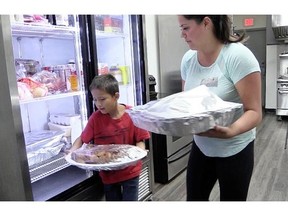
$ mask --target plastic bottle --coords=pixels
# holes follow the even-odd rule
[[[77,71],[71,71],[71,73],[69,77],[70,85],[72,91],[78,91],[78,78],[76,72]]]
[[[124,85],[128,84],[129,80],[128,74],[129,70],[129,67],[125,65],[123,66],[119,66],[119,68],[122,74],[122,80]]]
[[[69,68],[70,69],[69,72],[68,79],[70,86],[70,88],[68,88],[72,91],[78,91],[78,78],[76,70],[75,61],[72,59],[71,58],[68,62]]]

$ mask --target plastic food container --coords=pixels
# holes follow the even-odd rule
[[[71,132],[72,126],[68,125],[70,126],[56,124],[51,122],[48,122],[49,129],[53,131],[63,131],[65,132],[64,136],[69,137],[71,136]]]
[[[40,66],[39,62],[32,59],[15,59],[15,63],[16,71],[23,70],[24,74],[25,72],[26,77],[29,76],[31,76],[40,71]]]
[[[75,120],[80,119],[80,115],[74,114],[70,114],[61,113],[57,114],[51,114],[50,117],[50,121],[55,124],[61,125],[65,125],[68,126],[72,125]]]

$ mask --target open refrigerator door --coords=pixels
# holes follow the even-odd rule
[[[88,87],[95,75],[108,72],[113,74],[118,79],[120,86],[120,102],[132,106],[144,104],[149,96],[146,80],[148,76],[144,68],[145,57],[144,53],[142,17],[137,15],[122,15],[116,16],[96,15],[0,15],[0,42],[4,45],[0,53],[0,62],[3,72],[0,82],[3,89],[0,93],[2,101],[6,105],[0,108],[2,121],[0,134],[3,139],[0,147],[10,153],[0,152],[0,166],[3,171],[0,179],[6,189],[14,185],[19,185],[12,191],[8,189],[2,192],[0,198],[6,199],[33,200],[99,200],[103,194],[103,186],[97,172],[88,171],[69,165],[65,160],[65,149],[69,148],[75,139],[80,135],[95,107]],[[145,199],[152,191],[150,160],[149,153],[141,174],[141,183],[144,187],[140,186],[139,200]],[[103,29],[99,29],[97,22],[98,17],[102,19]],[[9,125],[2,122],[10,120]],[[15,156],[16,160],[12,159],[11,155]]]
[[[68,177],[65,181],[62,176],[56,177],[55,173],[59,174],[58,172],[71,166],[64,160],[66,150],[70,148],[74,141],[80,134],[87,121],[86,95],[85,94],[86,87],[84,83],[80,42],[80,29],[77,15],[11,15],[10,18],[14,60],[22,123],[30,175],[32,186],[34,200],[47,200],[74,185],[81,182],[89,177],[85,171],[73,169],[69,171],[74,172],[74,178],[72,183]],[[54,185],[54,189],[49,187],[49,184],[43,185],[43,178],[46,182],[61,182],[56,178],[61,178],[62,185]],[[42,193],[44,188],[49,194]]]

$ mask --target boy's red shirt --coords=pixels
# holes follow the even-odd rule
[[[95,111],[90,117],[86,126],[81,135],[81,138],[84,143],[88,143],[93,140],[95,144],[99,144],[103,145],[108,144],[126,144],[135,145],[136,143],[150,138],[150,135],[148,131],[138,128],[134,124],[128,113],[124,113],[122,117],[118,119],[112,119],[109,114],[103,114],[99,111]],[[135,177],[140,175],[142,167],[142,162],[143,161],[139,160],[136,165],[132,165],[123,169],[119,170],[104,171],[100,171],[100,175],[104,184],[110,184],[127,180]],[[129,108],[127,105],[125,109]]]

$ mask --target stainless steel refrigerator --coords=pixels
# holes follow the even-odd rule
[[[181,36],[180,27],[177,20],[177,15],[157,15],[156,20],[157,28],[159,60],[159,79],[155,81],[159,86],[158,98],[162,98],[175,93],[182,91],[182,87],[181,74],[180,70],[182,57],[189,48],[185,41]],[[177,137],[178,136],[169,136],[153,133],[152,135],[154,160],[154,175],[155,181],[164,184],[169,182],[183,171],[187,166],[193,138],[192,136]]]
[[[0,94],[2,99],[0,111],[1,117],[0,127],[1,131],[0,158],[0,200],[33,200],[37,201],[56,200],[103,200],[102,184],[97,172],[87,171],[68,164],[64,158],[64,150],[70,147],[73,142],[85,126],[90,115],[95,109],[88,87],[95,75],[102,73],[113,73],[120,83],[120,102],[134,106],[146,103],[149,98],[145,56],[143,21],[141,16],[120,15],[116,16],[105,15],[0,15],[0,42],[1,90]],[[150,154],[143,160],[144,164],[140,179],[140,187],[139,200],[147,199],[152,193],[153,174],[152,170],[152,160]],[[148,150],[151,144],[149,140],[147,146]]]

